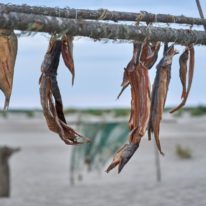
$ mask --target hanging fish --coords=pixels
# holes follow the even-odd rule
[[[111,164],[109,166],[106,171],[107,173],[111,171],[111,170],[117,166],[118,168],[118,173],[120,173],[121,172],[123,168],[133,155],[138,148],[139,146],[138,144],[134,144],[130,143],[131,144],[126,144],[115,153],[117,154],[115,154]]]
[[[84,143],[89,141],[89,139],[84,137],[78,133],[67,124],[63,111],[63,105],[60,91],[58,86],[57,79],[57,71],[61,52],[62,44],[61,40],[57,40],[55,36],[52,36],[49,43],[49,47],[43,61],[41,68],[42,73],[39,81],[40,87],[40,91],[41,103],[43,110],[44,115],[47,122],[48,128],[52,131],[58,134],[65,143],[71,145]],[[54,98],[54,103],[53,101]]]
[[[154,65],[156,62],[158,57],[158,53],[160,48],[160,42],[154,42],[156,43],[152,43],[150,46],[149,51],[151,52],[149,52],[146,60],[144,60],[146,65],[145,66],[149,69],[151,69]]]
[[[10,95],[11,97],[13,83],[14,69],[16,59],[18,43],[17,40],[17,38],[13,30],[0,29],[0,89],[4,94],[5,96],[4,111],[8,110],[10,99]]]
[[[181,98],[185,98],[186,94],[186,85],[187,69],[187,65],[189,53],[189,49],[187,47],[184,52],[180,55],[179,62],[180,68],[179,70],[179,74],[182,86],[183,91],[182,92]]]
[[[106,171],[108,172],[118,165],[118,172],[120,172],[133,155],[139,146],[141,139],[144,135],[146,131],[150,115],[151,100],[150,97],[150,82],[148,74],[148,69],[149,68],[145,67],[146,63],[143,59],[146,60],[148,55],[147,50],[147,43],[142,44],[134,44],[133,57],[125,70],[128,76],[128,81],[131,88],[131,109],[129,123],[129,128],[131,132],[129,139],[129,144],[125,144],[114,156],[113,160]],[[139,62],[136,64],[134,63]]]
[[[184,85],[183,87],[183,91],[182,96],[183,100],[182,101],[177,107],[170,111],[170,113],[173,113],[183,107],[186,103],[192,85],[194,70],[194,62],[195,56],[194,58],[195,52],[194,53],[194,48],[191,44],[191,46],[189,46],[181,56],[184,54],[184,57],[182,57],[181,63],[180,67],[182,67],[181,76],[181,80],[182,80]],[[188,52],[189,54],[189,75],[187,91],[186,88],[186,75],[185,73],[187,69],[187,68]]]
[[[74,84],[75,72],[73,57],[73,36],[71,36],[66,34],[62,36],[62,46],[61,50],[63,59],[65,64],[68,68],[70,71],[72,75],[72,85]]]
[[[152,92],[151,113],[148,128],[148,132],[149,140],[151,140],[151,133],[154,133],[154,135],[156,142],[158,148],[161,154],[164,155],[161,148],[159,137],[160,124],[162,117],[162,115],[164,108],[167,96],[171,75],[171,70],[172,60],[174,56],[178,53],[177,50],[174,49],[174,45],[172,45],[168,48],[167,44],[165,44],[165,50],[163,58],[162,58],[157,66],[157,69],[155,78],[152,91]]]
[[[118,100],[119,98],[125,89],[129,86],[130,82],[129,77],[129,73],[135,70],[135,65],[139,64],[140,59],[139,59],[141,54],[142,48],[141,49],[142,45],[141,43],[134,43],[133,46],[133,56],[131,60],[128,64],[126,68],[124,68],[123,80],[122,81],[121,86],[122,88],[120,92],[117,97]]]
[[[141,62],[147,69],[151,69],[155,63],[158,57],[158,53],[160,48],[160,42],[156,42],[151,44],[147,42],[143,43],[145,44],[139,43],[135,43],[133,49],[137,52],[133,52],[133,56],[132,59],[127,66],[127,68],[129,68],[132,61],[133,61],[134,65],[138,65]],[[118,100],[119,98],[123,92],[129,85],[128,72],[127,70],[130,70],[125,68],[124,70],[123,79],[121,86],[122,88],[120,92],[117,97]],[[142,49],[141,47],[144,45],[144,46]],[[142,53],[144,54],[141,54]]]

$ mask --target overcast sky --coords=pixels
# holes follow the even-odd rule
[[[87,38],[79,38],[74,40],[74,57],[76,73],[75,85],[71,88],[71,76],[68,70],[64,65],[62,59],[60,63],[58,78],[64,104],[65,107],[130,107],[130,90],[128,89],[117,102],[115,100],[120,88],[120,84],[122,80],[123,69],[130,60],[132,53],[132,44],[127,43],[99,42],[95,42]],[[40,34],[33,37],[23,37],[19,38],[19,45],[15,71],[13,93],[10,104],[12,108],[40,108],[39,89],[38,81],[40,74],[40,69],[42,61],[48,45],[48,36]],[[168,13],[176,15],[183,14],[187,16],[199,17],[197,9],[195,4],[195,0],[175,0],[171,1],[159,0],[108,0],[89,0],[85,1],[69,0],[60,0],[32,1],[26,0],[22,1],[14,0],[12,1],[1,1],[1,3],[7,3],[39,5],[79,8],[87,8],[94,9],[103,8],[126,11],[134,11],[138,12],[142,10],[157,13]],[[188,105],[193,105],[206,104],[206,49],[201,46],[195,47],[196,57],[195,72],[193,86],[188,101]],[[180,100],[181,88],[179,76],[178,56],[175,56],[172,68],[172,77],[167,102],[168,106],[177,104]],[[150,73],[152,83],[155,73],[155,66]],[[0,102],[3,106],[4,97],[0,92]],[[184,48],[177,45],[177,49],[182,52]],[[203,8],[206,12],[206,4],[203,0]],[[196,29],[203,30],[202,26]]]

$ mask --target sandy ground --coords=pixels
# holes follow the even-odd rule
[[[163,151],[167,154],[161,158],[162,183],[156,182],[156,174],[154,158],[154,146],[153,142],[148,142],[146,138],[143,140],[139,149],[120,175],[117,175],[117,170],[107,175],[103,170],[101,174],[94,173],[86,174],[83,181],[72,187],[69,182],[69,170],[70,148],[64,145],[55,134],[49,133],[43,119],[32,119],[18,118],[0,119],[0,135],[1,145],[20,146],[22,150],[13,156],[10,161],[11,169],[12,187],[11,198],[7,199],[6,198],[0,199],[0,206],[62,206],[75,205],[101,206],[106,205],[123,206],[127,205],[131,206],[135,205],[142,206],[160,206],[164,205],[169,206],[206,206],[206,201],[206,118],[182,118],[175,121],[165,121],[161,127],[161,135]],[[179,159],[175,153],[176,143],[192,149],[192,159],[186,160]]]

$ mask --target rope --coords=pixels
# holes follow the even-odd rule
[[[137,16],[135,20],[136,21],[136,25],[139,25],[139,23],[145,16],[145,12],[144,11],[140,11],[140,12]]]
[[[109,10],[105,9],[100,10],[102,11],[102,13],[98,19],[99,20],[104,20],[107,16],[107,11]]]

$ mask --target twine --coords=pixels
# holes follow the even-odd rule
[[[103,9],[102,12],[102,13],[98,19],[99,20],[104,20],[107,16],[107,12],[108,10],[107,9]]]

